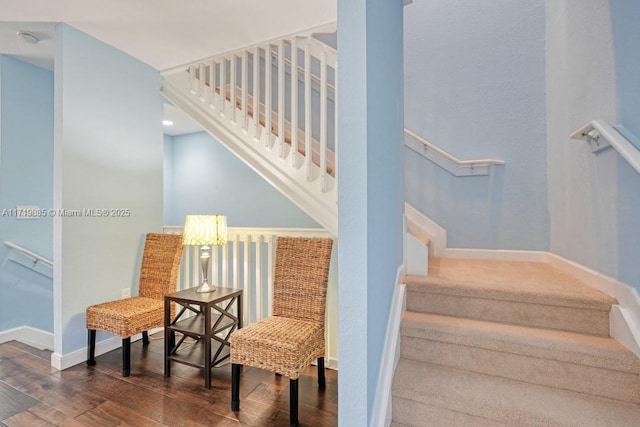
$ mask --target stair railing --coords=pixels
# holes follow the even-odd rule
[[[583,140],[588,142],[591,146],[592,152],[597,153],[612,146],[619,154],[623,158],[640,174],[640,140],[632,134],[621,125],[616,127],[612,126],[604,119],[598,119],[590,122],[574,132],[569,136],[573,139]]]
[[[328,98],[329,85],[334,92],[335,86],[329,83],[330,75],[335,83],[337,55],[312,38],[306,37],[294,37],[202,61],[188,66],[191,93],[217,113],[218,119],[242,132],[251,143],[260,144],[276,152],[280,159],[290,158],[290,162],[294,168],[303,167],[307,181],[319,180],[321,191],[327,192],[329,184],[328,176],[335,177],[335,108],[329,108]],[[312,79],[317,74],[320,94],[314,94]],[[330,115],[333,119],[333,127],[328,126]]]
[[[293,36],[206,59],[169,72],[164,77],[163,94],[202,124],[204,128],[246,161],[268,181],[276,186],[333,234],[337,235],[337,187],[336,183],[337,115],[335,100],[337,73],[337,52],[311,37]]]

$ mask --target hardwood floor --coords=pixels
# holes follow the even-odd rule
[[[230,409],[231,367],[227,365],[212,370],[212,389],[206,390],[200,369],[173,363],[170,379],[163,376],[163,341],[161,335],[157,333],[145,349],[140,341],[131,344],[131,377],[121,378],[121,352],[116,350],[98,357],[96,367],[87,367],[84,363],[60,372],[50,366],[50,351],[38,350],[15,341],[0,344],[0,426],[143,426],[289,426],[289,380],[255,368],[245,368],[241,378],[241,411],[233,413]],[[337,426],[337,371],[326,370],[326,390],[317,389],[317,369],[311,366],[299,381],[299,414],[301,425],[308,427]]]

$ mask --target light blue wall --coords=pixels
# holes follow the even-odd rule
[[[161,77],[157,71],[135,59],[65,24],[56,27],[55,42],[55,110],[54,207],[62,209],[130,209],[130,215],[125,217],[56,217],[54,221],[54,259],[55,263],[54,288],[55,307],[54,316],[54,358],[63,357],[86,346],[85,310],[88,305],[120,298],[122,289],[131,287],[133,295],[137,294],[140,262],[145,234],[149,232],[161,232],[163,223],[163,132],[162,127],[163,101],[160,95]],[[99,334],[99,341],[108,336]]]
[[[638,269],[640,224],[640,176],[613,150],[606,150],[595,156],[587,144],[568,138],[572,132],[594,119],[603,118],[615,124],[621,118],[629,129],[638,124],[637,117],[628,110],[637,99],[626,100],[627,92],[633,97],[639,80],[637,72],[637,49],[630,51],[627,38],[637,32],[637,21],[620,17],[621,12],[630,17],[640,9],[640,4],[630,9],[628,3],[605,0],[592,0],[588,6],[581,0],[548,0],[547,5],[547,96],[549,203],[551,218],[551,251],[561,256],[640,289],[640,269]]]
[[[165,179],[165,225],[182,225],[186,214],[201,213],[217,213],[227,215],[228,226],[243,227],[284,227],[319,228],[318,224],[272,187],[250,168],[207,133],[202,132],[172,137],[165,137],[165,167],[169,167],[171,178],[170,185]]]
[[[172,223],[170,219],[171,218],[173,185],[173,137],[165,134],[164,136],[163,161],[163,221],[165,225],[178,225]]]
[[[640,41],[640,3],[636,0],[610,0],[611,16],[611,23],[613,35],[614,58],[615,58],[618,101],[620,123],[638,138],[640,138],[640,56],[638,52]]]
[[[640,55],[639,51],[640,39],[640,3],[636,0],[614,0],[609,2],[611,10],[611,16],[618,101],[618,120],[632,135],[636,145],[640,150]],[[634,285],[636,289],[640,290],[640,268],[638,268],[638,259],[640,259],[640,246],[637,241],[640,234],[640,175],[625,162],[620,160],[621,164],[618,171],[619,191],[618,217],[619,227],[618,235],[619,241],[619,279],[625,283]]]
[[[27,220],[14,218],[9,210],[25,205],[36,206],[46,209],[52,207],[53,182],[53,73],[4,55],[0,55],[0,242],[10,241],[48,258],[52,259],[52,243],[53,233],[51,217]],[[29,326],[53,333],[53,280],[15,262],[10,258],[23,259],[16,253],[0,243],[0,331],[22,326]],[[50,274],[51,270],[46,266],[43,271]]]
[[[402,1],[347,0],[338,2],[339,83],[338,101],[343,119],[339,121],[339,242],[338,252],[340,377],[339,388],[339,423],[346,426],[364,426],[370,423],[381,364],[384,340],[397,269],[402,264],[403,170],[402,145],[403,114],[402,67]]]
[[[407,201],[447,230],[449,247],[468,248],[548,250],[548,228],[545,135],[545,4],[542,0],[526,2],[454,0],[445,2],[417,1],[405,8],[405,127],[461,159],[495,158],[505,160],[506,166],[496,167],[489,177],[455,177],[409,149],[405,149],[405,193]]]

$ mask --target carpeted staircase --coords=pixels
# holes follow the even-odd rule
[[[546,263],[448,259],[430,259],[428,277],[407,276],[407,310],[404,315],[401,336],[401,358],[395,373],[393,388],[393,426],[617,426],[640,426],[640,359],[609,336],[609,310],[616,301]]]

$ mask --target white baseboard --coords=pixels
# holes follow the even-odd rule
[[[640,357],[640,297],[637,290],[626,284],[579,264],[554,254],[548,253],[548,262],[556,267],[577,278],[586,284],[618,300],[618,305],[614,305],[611,312],[610,335],[639,357]]]
[[[63,370],[81,363],[85,363],[87,359],[87,347],[84,347],[75,351],[62,355],[58,353],[54,352],[51,357],[51,365],[56,369]],[[122,343],[122,338],[115,336],[102,341],[96,342],[95,356],[99,356],[106,353],[121,347]],[[131,342],[139,341],[142,337],[142,334],[138,334],[131,337]],[[149,335],[162,331],[163,331],[163,328],[156,328],[149,331]]]
[[[419,229],[430,238],[430,246],[431,255],[437,257],[443,256],[444,252],[446,248],[447,236],[446,230],[409,204],[405,202],[405,213],[406,219]]]
[[[446,248],[446,231],[410,205],[405,203],[405,216],[423,229],[431,237],[431,247],[435,248],[432,255],[448,258],[460,258],[514,261],[546,262],[562,270],[592,287],[618,300],[618,305],[613,306],[610,316],[610,335],[630,350],[640,358],[640,297],[637,290],[628,285],[574,262],[552,253],[544,251],[502,250]]]
[[[429,247],[407,232],[405,235],[405,256],[406,274],[411,275],[426,276],[428,273],[428,269]]]
[[[53,333],[48,332],[28,326],[21,326],[5,331],[0,332],[0,343],[2,343],[14,340],[41,350],[53,350],[54,342]]]
[[[325,360],[325,367],[329,369],[336,370],[338,370],[338,359],[333,357],[326,357]]]
[[[466,249],[465,249],[446,248],[442,257],[455,258],[480,259],[531,262],[547,262],[588,285],[618,300],[618,306],[612,306],[610,328],[610,335],[639,357],[640,357],[640,298],[637,291],[628,285],[600,273],[594,270],[549,252],[537,251]]]
[[[400,331],[402,316],[405,309],[405,286],[402,282],[405,275],[405,270],[403,265],[398,268],[395,288],[391,304],[391,308],[385,338],[384,351],[382,357],[370,427],[386,427],[390,425],[392,413],[392,400],[391,396],[394,372],[400,357]]]
[[[635,319],[632,311],[615,304],[612,308],[610,316],[610,336],[615,339],[631,351],[637,356],[640,357],[640,323]]]

